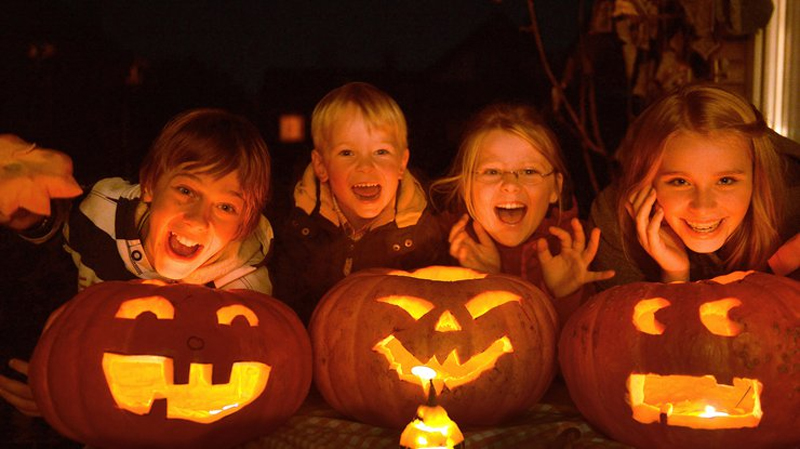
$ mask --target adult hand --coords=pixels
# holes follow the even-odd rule
[[[42,416],[34,400],[32,392],[28,384],[0,375],[0,396],[22,413],[29,416]],[[28,363],[19,359],[10,359],[9,366],[16,371],[26,376],[28,373]]]
[[[20,231],[28,228],[43,218],[51,214],[50,199],[76,197],[83,191],[73,177],[72,161],[66,154],[55,150],[39,148],[14,135],[2,134],[0,138],[0,225]]]
[[[478,239],[476,242],[468,233],[466,228],[471,219],[466,213],[451,229],[448,240],[450,244],[450,255],[458,260],[461,266],[488,273],[496,273],[500,272],[501,265],[499,252],[491,237],[479,222],[473,221],[473,228]]]
[[[570,221],[574,238],[565,230],[554,226],[549,228],[549,232],[560,239],[561,251],[558,255],[553,256],[545,239],[539,239],[537,243],[537,255],[542,267],[543,279],[550,293],[556,298],[562,298],[576,291],[584,284],[596,281],[608,279],[615,275],[614,270],[595,272],[588,269],[597,252],[601,232],[599,228],[592,229],[588,245],[586,245],[585,233],[581,224],[577,217]]]
[[[685,281],[689,280],[689,258],[683,242],[677,234],[664,222],[664,211],[656,202],[656,191],[651,186],[634,193],[625,205],[629,214],[635,221],[638,240],[645,251],[658,263],[662,270],[662,280],[668,282],[681,280]]]
[[[800,268],[800,233],[798,233],[780,247],[770,258],[768,262],[772,271],[776,274],[783,276],[789,275]]]

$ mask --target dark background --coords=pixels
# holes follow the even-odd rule
[[[289,111],[309,116],[316,102],[329,90],[349,81],[369,81],[395,97],[408,119],[412,169],[424,181],[443,175],[457,148],[461,126],[472,113],[493,101],[523,101],[542,108],[562,142],[582,216],[596,193],[588,179],[587,165],[591,165],[601,187],[609,181],[607,158],[595,154],[586,159],[574,131],[561,116],[551,113],[551,85],[546,77],[531,34],[524,30],[531,22],[526,0],[358,0],[336,1],[284,0],[157,1],[89,0],[3,0],[0,11],[0,133],[14,133],[41,146],[60,149],[74,158],[76,179],[85,187],[106,176],[122,176],[135,181],[139,163],[162,126],[176,113],[192,107],[222,107],[249,117],[262,131],[274,159],[273,196],[266,214],[276,224],[291,204],[291,190],[296,177],[309,160],[310,136],[302,143],[282,144],[278,139],[278,116]],[[57,240],[35,248],[6,230],[0,232],[0,364],[12,356],[28,359],[47,315],[75,292],[75,269]],[[613,149],[625,128],[626,86],[617,38],[611,34],[582,41],[591,48],[603,141]],[[559,79],[574,58],[592,0],[538,0],[535,4],[547,59]],[[3,402],[0,406],[0,441],[12,447],[70,446],[53,434],[41,420],[27,419]]]

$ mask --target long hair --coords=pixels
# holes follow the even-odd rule
[[[749,141],[753,166],[753,192],[750,206],[743,221],[730,237],[721,253],[726,269],[765,268],[767,260],[779,245],[784,191],[784,178],[782,162],[769,137],[769,130],[759,111],[742,97],[717,86],[697,84],[682,86],[650,106],[632,123],[620,147],[618,154],[621,170],[617,202],[617,216],[622,232],[624,245],[630,245],[635,239],[635,225],[625,209],[625,202],[635,192],[652,184],[662,159],[666,141],[678,132],[690,132],[702,134],[721,132],[739,136]]]
[[[431,188],[431,196],[439,200],[438,207],[453,211],[463,207],[472,217],[476,216],[475,209],[470,193],[474,182],[472,174],[477,168],[478,158],[485,136],[493,130],[501,130],[515,135],[529,143],[542,154],[553,167],[556,174],[562,175],[562,187],[557,204],[559,215],[563,208],[565,198],[569,199],[572,194],[568,193],[569,178],[557,138],[534,108],[522,104],[498,103],[487,106],[476,114],[466,127],[456,156],[446,176],[432,183]]]
[[[153,192],[160,178],[167,173],[178,168],[210,175],[219,178],[237,170],[245,206],[242,212],[245,218],[237,237],[249,234],[258,224],[261,212],[270,195],[271,164],[268,149],[257,128],[245,118],[219,109],[193,109],[180,114],[167,123],[154,142],[140,167],[139,178],[143,190]]]

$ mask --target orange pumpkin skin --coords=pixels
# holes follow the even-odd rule
[[[36,347],[30,364],[29,381],[36,402],[45,420],[60,433],[71,439],[97,448],[228,448],[270,432],[295,412],[307,395],[311,382],[311,348],[307,333],[299,319],[289,307],[269,296],[246,290],[225,291],[187,284],[168,285],[154,281],[110,281],[95,285],[79,293],[52,316]],[[127,387],[115,387],[117,374],[140,373],[137,365],[114,365],[122,368],[109,375],[102,365],[115,357],[142,356],[160,362],[165,358],[172,361],[172,368],[155,371],[175,378],[144,388],[143,396],[153,400],[144,410],[134,411],[123,397]],[[178,397],[190,383],[190,369],[210,365],[209,382],[213,388],[201,387],[203,392],[179,402]],[[261,369],[260,387],[242,387],[231,378],[240,379],[237,363],[270,368],[267,372]],[[134,309],[142,299],[164,306],[158,312],[151,304],[140,311]],[[246,392],[235,400],[228,390],[218,391],[227,385],[237,385],[232,389]]]
[[[416,408],[427,400],[420,380],[408,373],[412,367],[406,361],[391,367],[387,357],[388,352],[408,352],[418,361],[427,365],[443,362],[456,350],[458,359],[475,379],[447,384],[439,389],[438,402],[459,426],[491,425],[504,421],[525,410],[541,398],[554,376],[557,318],[550,300],[541,290],[518,278],[505,275],[488,275],[482,279],[447,281],[409,277],[409,273],[384,269],[369,269],[350,275],[331,289],[317,306],[311,319],[309,329],[314,350],[314,382],[321,394],[333,408],[362,422],[401,430],[414,417]],[[468,368],[503,337],[511,351],[495,357],[487,357],[490,366],[482,370]],[[415,311],[416,318],[396,304],[379,299],[407,297],[423,299],[428,305]],[[509,301],[501,305],[490,305],[490,291],[497,291]],[[440,330],[443,315],[451,327],[458,323],[461,329]],[[393,349],[375,350],[386,340],[393,341]],[[438,368],[443,375],[450,369],[446,363]],[[429,267],[436,270],[462,269],[454,267]],[[410,378],[401,379],[401,372]]]
[[[572,316],[563,329],[559,343],[559,360],[562,373],[575,404],[588,421],[616,440],[641,448],[789,448],[800,444],[800,283],[791,279],[761,273],[737,272],[710,280],[686,283],[636,283],[615,287],[594,296]],[[735,417],[670,417],[665,412],[672,403],[674,416],[680,406],[699,399],[723,408],[734,406],[729,413]],[[733,300],[740,302],[715,319],[701,310],[705,303],[729,303]],[[659,308],[633,318],[634,310],[645,299],[663,302]],[[657,379],[662,383],[650,390],[639,389],[641,379]],[[641,412],[655,404],[648,398],[661,394],[661,406],[655,405],[649,420]],[[756,418],[755,382],[745,379],[756,379],[760,385],[760,419]],[[660,331],[644,323],[649,320],[662,324]],[[689,382],[678,388],[672,382],[682,377]],[[700,385],[714,385],[713,389],[703,389]],[[669,392],[671,387],[685,396]]]

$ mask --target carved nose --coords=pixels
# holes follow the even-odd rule
[[[460,331],[461,327],[454,315],[448,310],[445,310],[440,317],[436,324],[435,329],[436,331],[441,332]]]

